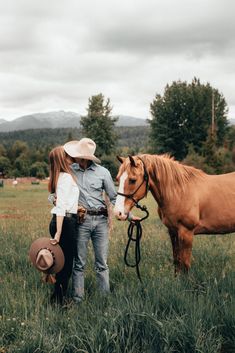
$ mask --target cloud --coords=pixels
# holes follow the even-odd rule
[[[130,0],[123,2],[112,0],[103,0],[98,3],[94,0],[69,0],[33,1],[29,0],[7,1],[0,0],[0,118],[15,117],[31,111],[44,111],[52,109],[74,109],[78,112],[84,112],[90,96],[101,92],[111,99],[115,113],[134,115],[146,118],[149,114],[149,105],[156,93],[162,93],[166,84],[178,79],[190,81],[195,76],[200,78],[202,82],[209,82],[223,93],[230,106],[235,105],[235,23],[233,18],[235,3],[231,0],[220,1],[210,0],[179,0],[175,2],[171,0],[158,1]]]

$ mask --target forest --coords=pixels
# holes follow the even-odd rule
[[[183,163],[201,169],[210,174],[218,174],[230,172],[235,170],[235,125],[231,125],[228,119],[228,107],[223,94],[209,84],[201,84],[200,79],[194,78],[190,83],[178,81],[173,82],[171,86],[167,84],[163,95],[157,94],[150,105],[150,117],[148,126],[125,127],[116,127],[117,117],[112,115],[112,106],[109,98],[106,99],[102,93],[90,97],[88,101],[87,115],[82,117],[78,128],[37,129],[0,133],[0,169],[1,177],[13,177],[30,176],[38,178],[44,178],[48,176],[48,156],[51,149],[56,146],[71,140],[78,140],[82,137],[88,137],[93,139],[97,144],[96,154],[101,160],[102,164],[109,169],[113,177],[115,177],[119,166],[116,155],[126,156],[146,153],[157,154],[167,154]]]

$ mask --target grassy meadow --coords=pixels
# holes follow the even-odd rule
[[[48,227],[50,216],[50,207],[47,201],[47,191],[46,184],[39,185],[19,184],[16,188],[9,184],[0,190],[0,353],[69,353],[73,352],[94,353],[149,353],[158,352],[171,353],[175,352],[186,353],[235,353],[235,234],[219,236],[197,236],[194,241],[192,267],[189,275],[174,276],[170,241],[165,228],[158,220],[155,203],[150,196],[145,202],[150,210],[150,217],[144,222],[141,246],[142,256],[140,270],[143,281],[143,286],[139,283],[134,269],[125,267],[123,258],[127,237],[126,233],[128,224],[114,221],[114,228],[110,236],[110,253],[109,257],[110,275],[112,294],[102,298],[97,291],[93,266],[93,253],[90,247],[86,276],[86,299],[80,306],[72,305],[66,308],[52,307],[49,302],[52,286],[42,283],[40,273],[32,267],[28,259],[28,251],[32,241],[43,236],[49,236]]]

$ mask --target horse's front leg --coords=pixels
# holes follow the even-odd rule
[[[193,230],[188,230],[185,226],[181,225],[178,230],[178,242],[179,240],[178,252],[177,256],[179,263],[179,270],[184,270],[182,271],[188,272],[189,269],[191,264],[192,247],[193,241]]]
[[[179,252],[179,242],[178,231],[175,229],[168,229],[172,245],[173,258],[175,270],[175,274],[176,276],[180,269]]]

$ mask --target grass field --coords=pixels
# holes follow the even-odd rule
[[[0,192],[0,353],[12,352],[31,353],[65,353],[75,352],[104,353],[108,352],[123,353],[151,353],[156,352],[215,353],[219,352],[228,353],[235,353],[235,234],[219,236],[197,236],[194,242],[192,267],[189,275],[175,278],[173,272],[171,246],[165,227],[161,225],[156,213],[156,206],[151,197],[146,201],[151,215],[143,227],[141,274],[143,281],[143,287],[139,283],[134,269],[124,267],[123,257],[126,241],[127,223],[114,222],[114,229],[110,237],[110,251],[109,262],[112,293],[106,297],[101,297],[97,291],[93,267],[93,254],[90,248],[86,274],[86,299],[79,307],[72,305],[66,309],[51,307],[49,299],[52,288],[42,283],[40,273],[31,266],[28,259],[28,252],[31,242],[40,236],[48,236],[48,226],[50,218],[50,207],[47,202],[46,184],[36,185],[5,186]]]

